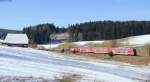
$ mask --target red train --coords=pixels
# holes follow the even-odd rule
[[[87,53],[99,53],[110,54],[123,55],[128,55],[135,56],[136,54],[136,50],[131,48],[112,48],[106,47],[102,48],[104,47],[98,48],[88,48],[80,47],[82,48],[79,47],[77,48],[70,48],[70,51],[73,52]]]

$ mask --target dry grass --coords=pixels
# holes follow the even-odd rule
[[[150,46],[147,44],[143,46],[132,47],[135,48],[138,56],[146,57],[150,56]]]
[[[150,62],[150,57],[139,57],[125,56],[116,56],[111,59],[111,60],[115,61],[124,62],[132,64],[141,65],[148,65]]]
[[[57,82],[75,82],[79,80],[80,78],[81,77],[75,74],[71,75],[64,75],[61,79],[57,78],[56,79]]]
[[[73,47],[77,47],[77,45],[72,43],[66,42],[62,44],[57,47],[57,49],[63,49],[61,48],[68,49]]]
[[[92,47],[101,47],[102,45],[102,43],[88,43],[83,46]]]

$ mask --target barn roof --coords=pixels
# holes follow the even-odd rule
[[[28,44],[28,38],[26,34],[18,34],[8,33],[4,41],[5,43],[14,44]]]

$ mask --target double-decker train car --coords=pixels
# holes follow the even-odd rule
[[[95,49],[96,48],[78,48],[81,50],[78,52],[85,53],[94,53]]]
[[[92,48],[83,47],[79,48],[70,48],[71,53],[72,52],[76,52],[87,53],[94,53],[95,52],[95,48]]]
[[[73,52],[87,53],[94,53],[107,54],[120,55],[128,55],[135,56],[136,54],[136,50],[132,48],[117,48],[103,47],[96,48],[82,47],[81,48],[79,47],[75,48],[70,48],[70,51]]]
[[[105,47],[106,48],[95,48],[94,54],[95,53],[105,53],[103,54],[107,53],[105,54],[109,53],[107,54],[111,53],[112,49],[113,48],[109,48]]]
[[[134,49],[130,48],[112,48],[112,54],[123,55],[135,55],[135,53],[136,53]]]
[[[70,51],[73,52],[80,52],[80,48],[70,48]]]

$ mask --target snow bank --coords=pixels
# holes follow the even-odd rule
[[[130,45],[140,45],[149,44],[150,42],[150,35],[141,35],[139,36],[135,36],[127,38],[127,41],[123,41],[126,43]]]
[[[5,43],[3,42],[5,41],[0,39],[0,44]]]
[[[90,43],[103,43],[105,41],[81,41],[77,42],[72,42],[75,44],[80,45],[84,45]]]
[[[58,43],[60,44],[50,44],[40,45],[36,46],[40,49],[46,49],[55,48],[62,44],[63,43]]]

